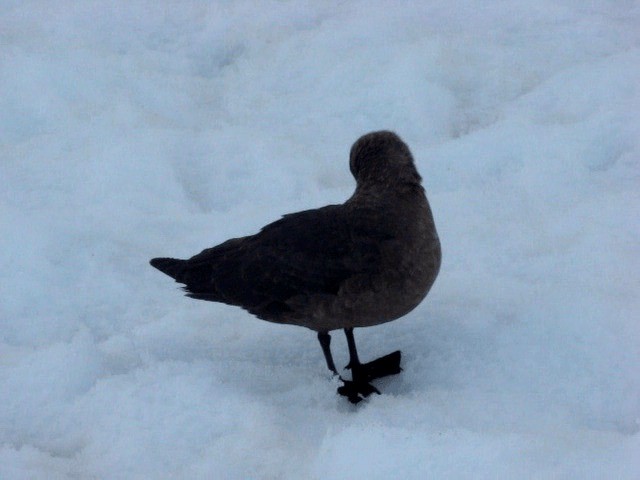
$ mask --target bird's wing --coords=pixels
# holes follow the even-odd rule
[[[267,308],[284,308],[286,300],[296,295],[336,294],[344,281],[356,275],[375,273],[380,265],[380,245],[390,238],[366,212],[356,216],[348,214],[342,206],[333,206],[286,215],[279,220],[266,226],[257,235],[230,240],[220,245],[204,251],[188,260],[192,272],[200,271],[198,282],[187,282],[187,289],[193,297],[240,305],[251,311]]]

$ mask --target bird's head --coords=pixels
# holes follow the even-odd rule
[[[353,145],[350,152],[350,169],[358,184],[382,184],[386,185],[407,184],[420,185],[421,178],[416,169],[412,155],[407,145],[402,141],[398,135],[390,131],[377,131],[363,135]]]

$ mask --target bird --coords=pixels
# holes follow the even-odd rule
[[[316,332],[327,367],[343,383],[336,391],[354,404],[379,391],[370,381],[400,372],[401,354],[399,350],[367,363],[360,362],[353,332],[354,328],[369,327],[398,319],[413,310],[428,294],[440,270],[442,252],[431,209],[411,152],[405,142],[395,132],[384,130],[367,133],[355,141],[350,150],[349,168],[356,181],[355,192],[343,203],[283,215],[279,220],[265,226],[256,234],[227,240],[188,259],[152,258],[150,264],[182,285],[188,297],[241,307],[260,319],[276,323],[302,326]],[[330,331],[344,330],[349,352],[349,362],[345,369],[351,370],[351,380],[345,379],[339,374],[332,357]]]

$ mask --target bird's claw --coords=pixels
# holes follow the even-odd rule
[[[380,391],[372,385],[366,382],[341,379],[344,385],[338,388],[337,391],[340,395],[347,397],[351,403],[356,404],[373,393],[380,394]]]
[[[401,351],[396,351],[365,364],[352,365],[351,362],[344,368],[352,370],[352,380],[344,380],[341,376],[340,379],[344,384],[336,391],[341,395],[347,397],[350,402],[356,404],[373,393],[380,394],[379,390],[368,382],[372,380],[386,376],[400,373]]]

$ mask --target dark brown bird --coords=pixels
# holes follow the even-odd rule
[[[363,365],[359,360],[353,335],[353,327],[367,327],[397,319],[415,308],[426,296],[437,276],[441,261],[441,247],[430,208],[409,148],[394,132],[379,131],[366,134],[355,142],[350,151],[350,169],[357,182],[355,193],[344,203],[285,215],[279,220],[264,227],[255,235],[231,239],[217,246],[207,249],[187,260],[154,257],[151,265],[183,284],[188,297],[239,306],[260,318],[271,322],[300,325],[316,331],[329,369],[338,375],[330,349],[330,330],[344,329],[348,342],[352,380],[344,380],[338,392],[356,403],[373,392],[380,393],[369,382],[373,379],[400,372],[401,352],[397,351]]]

